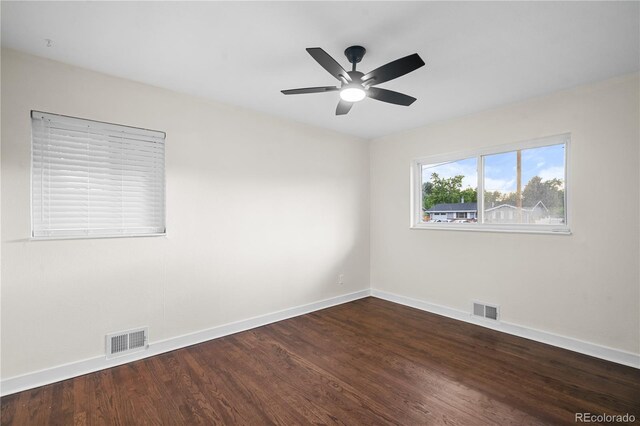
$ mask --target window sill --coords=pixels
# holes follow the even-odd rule
[[[447,224],[441,224],[435,223],[431,224],[423,223],[413,224],[409,229],[416,230],[445,230],[460,231],[483,232],[506,233],[544,234],[561,235],[571,235],[571,230],[565,226],[546,226],[540,227],[533,225],[536,227],[528,226],[504,226],[473,224],[455,224],[451,223]]]
[[[30,237],[29,240],[33,242],[40,241],[70,240],[82,240],[101,239],[124,238],[133,238],[156,237],[167,237],[167,233],[143,234],[119,235],[88,235],[66,236],[46,236]]]

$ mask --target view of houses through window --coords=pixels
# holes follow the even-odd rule
[[[565,214],[565,143],[557,144],[475,157],[442,163],[421,165],[422,187],[422,221],[429,223],[477,223],[480,219],[483,223],[494,224],[535,225],[562,225],[566,223]],[[478,181],[480,177],[484,190],[482,215],[478,215]]]
[[[460,223],[477,222],[477,157],[456,161],[422,166],[423,219],[426,222]]]

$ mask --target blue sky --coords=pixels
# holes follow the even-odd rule
[[[564,181],[564,144],[522,150],[522,187],[534,176],[539,176],[544,180],[558,178]],[[516,190],[516,152],[511,152],[485,156],[485,191],[512,192]],[[423,181],[430,180],[431,173],[437,173],[441,177],[448,178],[458,175],[464,175],[463,188],[469,187],[477,188],[477,162],[476,157],[432,166],[423,166]]]

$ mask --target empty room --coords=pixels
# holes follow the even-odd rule
[[[1,1],[1,139],[0,424],[7,425],[491,425],[640,424],[640,2],[429,2],[337,1],[317,2]]]

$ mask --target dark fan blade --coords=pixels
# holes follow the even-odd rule
[[[348,82],[352,81],[349,74],[345,71],[343,67],[321,48],[306,48],[307,52],[326,70],[337,79],[342,81],[344,79]]]
[[[344,115],[348,113],[352,107],[353,103],[340,100],[337,106],[336,113],[336,115]]]
[[[391,62],[376,69],[364,75],[361,79],[365,82],[372,80],[370,84],[375,85],[394,79],[413,71],[425,65],[424,61],[420,57],[417,53]]]
[[[368,97],[381,101],[385,102],[399,105],[408,106],[415,102],[416,98],[397,92],[380,88],[375,87],[371,87],[366,91]]]
[[[282,90],[281,92],[286,95],[299,94],[315,93],[319,93],[335,91],[339,90],[339,87],[329,86],[322,87],[316,87],[304,88],[294,89]]]

